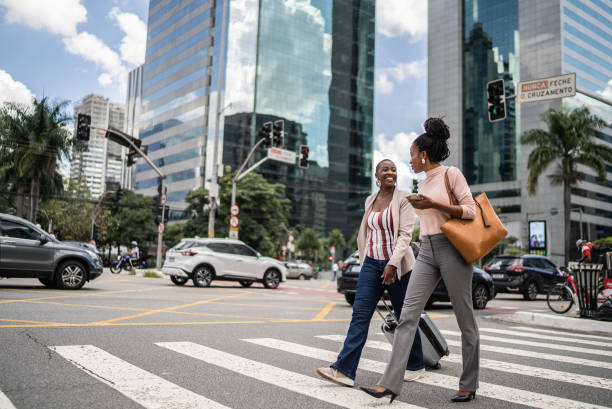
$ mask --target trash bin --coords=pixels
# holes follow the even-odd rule
[[[572,269],[574,275],[580,312],[580,317],[587,318],[593,318],[594,314],[597,310],[597,298],[599,290],[600,276],[603,265],[601,264],[581,264],[574,265]]]

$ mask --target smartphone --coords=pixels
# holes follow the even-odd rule
[[[413,201],[417,201],[421,200],[421,197],[416,193],[411,193],[410,195],[409,193],[408,199]]]

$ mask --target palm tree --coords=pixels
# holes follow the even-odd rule
[[[542,120],[547,124],[548,130],[537,129],[526,131],[521,137],[521,143],[525,145],[535,145],[534,149],[530,154],[528,160],[528,192],[531,197],[536,194],[538,179],[550,165],[557,164],[557,170],[549,177],[552,184],[556,185],[563,184],[564,214],[565,260],[567,264],[569,253],[571,198],[571,187],[583,178],[583,174],[576,168],[580,164],[585,165],[597,171],[600,183],[605,184],[606,180],[606,162],[612,162],[612,149],[594,141],[595,130],[608,125],[604,120],[590,113],[588,107],[583,107],[571,110],[562,104],[558,110],[550,109],[541,115]]]
[[[67,124],[73,119],[64,112],[68,102],[52,103],[45,97],[40,100],[33,99],[32,106],[28,107],[16,104],[7,104],[0,114],[0,141],[3,148],[0,152],[0,182],[11,185],[17,192],[17,215],[23,215],[25,193],[29,190],[29,204],[28,219],[35,223],[40,199],[41,188],[46,193],[52,193],[61,190],[61,180],[57,174],[57,161],[68,157],[73,144],[72,137]]]

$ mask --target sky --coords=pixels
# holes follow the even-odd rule
[[[76,102],[91,93],[101,94],[114,102],[125,103],[127,72],[144,62],[146,42],[146,24],[149,0],[0,0],[0,51],[0,103],[8,102],[28,103],[33,96]],[[394,160],[398,169],[398,187],[411,191],[413,177],[408,164],[409,148],[412,141],[421,131],[426,112],[427,72],[427,0],[377,0],[377,10],[374,151],[374,164],[386,157]],[[310,0],[295,0],[309,4]]]

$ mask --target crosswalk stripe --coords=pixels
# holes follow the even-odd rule
[[[93,345],[75,345],[73,346],[50,346],[50,348],[79,368],[146,408],[156,409],[173,408],[191,409],[195,408],[230,409],[227,407],[179,386],[120,359]]]
[[[339,386],[322,380],[269,365],[194,343],[188,342],[161,342],[155,344],[181,354],[236,372],[241,375],[247,376],[288,390],[343,407],[370,409],[375,405],[380,405],[380,401],[357,389]],[[424,409],[404,402],[395,401],[392,407],[414,409]]]
[[[558,397],[488,383],[480,382],[480,386],[477,392],[479,396],[483,396],[532,407],[552,409],[564,408],[568,409],[605,408],[600,406]],[[259,339],[247,339],[243,340],[258,345],[313,358],[329,362],[335,361],[337,357],[337,352],[307,346],[270,338],[261,338]],[[453,390],[457,389],[458,377],[427,372],[425,376],[417,380],[417,382]],[[361,358],[358,368],[377,373],[383,373],[386,365],[382,362]]]
[[[554,344],[507,338],[497,337],[480,334],[480,340],[499,342],[508,343],[527,346],[531,346],[564,351],[569,351],[575,353],[581,353],[599,355],[604,355],[609,354],[609,351],[598,349],[585,348],[565,345]],[[456,336],[461,336],[461,333],[457,331],[441,330],[441,333],[445,335]]]
[[[15,407],[6,395],[1,391],[0,392],[0,409],[16,409]]]
[[[592,387],[608,389],[612,390],[612,379],[597,377],[541,368],[495,360],[480,358],[480,367],[527,376],[531,376],[554,381],[572,383]],[[373,341],[369,340],[366,343],[366,347],[383,350],[391,351],[392,347],[388,342]],[[449,356],[443,357],[444,361],[460,364],[462,364],[462,357],[457,354],[450,354]],[[344,342],[344,336],[323,336],[320,338],[331,340],[338,342]]]
[[[519,326],[514,326],[510,329],[548,334],[561,335],[565,337],[578,338],[584,338],[589,339],[602,340],[607,341],[609,346],[612,342],[612,336],[601,336],[586,334],[575,333],[571,333],[563,331],[559,331],[543,329],[527,327]]]
[[[493,328],[479,328],[480,332],[488,332],[498,334],[516,336],[523,338],[531,338],[545,340],[548,345],[556,345],[560,342],[569,342],[579,344],[597,346],[608,348],[608,352],[612,352],[612,340],[605,342],[601,342],[589,340],[566,338],[565,339],[558,337],[551,338],[550,335],[543,335],[531,333],[527,333],[523,331],[517,331]]]

